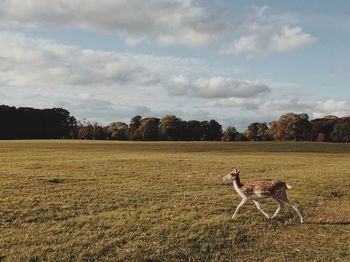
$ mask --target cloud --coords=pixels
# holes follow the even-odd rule
[[[341,111],[346,109],[347,108],[348,108],[347,102],[343,100],[338,100],[338,101],[334,99],[326,99],[328,100],[321,101],[317,101],[316,106],[317,104],[317,109],[318,109],[324,112],[337,111]]]
[[[117,33],[125,37],[127,43],[134,45],[149,37],[163,44],[181,44],[189,46],[200,46],[209,44],[213,41],[226,30],[226,26],[219,16],[210,12],[205,8],[198,5],[197,1],[191,0],[154,0],[150,1],[128,0],[50,0],[2,0],[0,3],[0,24],[6,25],[32,27],[74,27],[78,28]]]
[[[260,8],[255,7],[254,9],[255,13],[246,21],[241,24],[240,30],[243,35],[234,40],[231,44],[227,45],[220,50],[220,53],[224,55],[233,55],[237,56],[244,55],[250,56],[261,55],[265,55],[271,53],[282,53],[286,52],[309,45],[315,42],[317,39],[308,33],[304,33],[300,26],[291,24],[291,20],[290,17],[284,18],[280,16],[268,16],[265,14],[268,9],[267,5]]]
[[[270,88],[268,86],[258,82],[252,81],[244,81],[236,80],[231,78],[218,76],[209,78],[200,78],[194,81],[191,81],[182,75],[177,75],[179,76],[174,77],[170,85],[169,89],[169,93],[173,95],[180,96],[207,98],[237,97],[253,97],[258,95],[265,94],[270,92]]]
[[[45,39],[28,37],[22,34],[0,31],[0,85],[34,87],[81,86],[111,86],[116,89],[120,90],[127,87],[132,88],[153,86],[158,85],[169,80],[169,77],[176,72],[180,73],[184,71],[190,74],[194,74],[199,72],[199,68],[205,68],[207,65],[202,61],[195,59],[166,56],[160,56],[114,52],[106,52],[97,50],[85,49],[76,46],[66,45]]]
[[[298,26],[293,27],[285,26],[283,27],[282,27],[280,31],[271,35],[271,36],[268,40],[267,45],[271,44],[270,51],[276,50],[278,52],[286,52],[290,50],[305,46],[312,44],[315,40],[316,39],[309,34],[305,33],[303,33],[301,28]]]
[[[226,47],[221,50],[221,54],[232,55],[239,55],[252,52],[257,52],[258,46],[258,40],[259,36],[257,35],[251,35],[249,36],[245,36],[241,37],[237,40],[236,40],[230,45]]]
[[[43,108],[52,107],[65,107],[75,116],[80,119],[86,118],[92,121],[98,120],[105,123],[117,119],[125,121],[135,114],[142,113],[150,114],[150,109],[160,111],[166,108],[171,111],[177,106],[168,95],[164,87],[173,73],[183,71],[189,74],[198,74],[207,65],[200,60],[165,56],[160,56],[91,50],[59,43],[45,39],[28,37],[21,34],[0,31],[0,103],[18,106],[27,106]]]
[[[232,44],[225,48],[221,50],[222,54],[234,55],[253,54],[266,54],[276,52],[281,52],[279,53],[287,52],[291,50],[312,44],[316,39],[309,34],[303,33],[301,28],[297,26],[293,27],[288,26],[284,26],[278,31],[263,35],[261,34],[255,34],[241,37],[233,42]]]
[[[262,102],[263,101],[259,98],[242,98],[230,97],[232,98],[227,98],[219,99],[207,102],[206,104],[207,106],[223,108],[239,108],[247,110],[258,110],[259,106]]]
[[[317,118],[322,117],[328,115],[335,115],[341,117],[345,116],[349,116],[350,112],[350,110],[349,101],[341,100],[329,99],[325,99],[327,100],[321,100],[316,102],[315,109],[314,113],[313,111],[313,116]]]
[[[212,101],[208,103],[208,105],[218,107],[232,107],[243,108],[249,110],[257,110],[271,113],[280,114],[284,112],[291,112],[289,111],[298,112],[306,112],[312,110],[315,106],[315,104],[304,102],[297,98],[266,98],[268,97],[263,98],[259,97],[253,98],[225,98]]]
[[[274,98],[249,97],[245,98],[226,98],[216,99],[208,102],[204,105],[216,108],[234,108],[257,112],[262,112],[277,116],[290,112],[301,113],[307,113],[316,118],[328,115],[345,116],[350,114],[349,102],[344,100],[326,99],[321,99],[317,101],[310,101],[297,97],[288,98],[276,97],[276,93]]]
[[[301,98],[290,98],[284,99],[286,98],[279,98],[281,99],[276,99],[264,101],[259,107],[262,110],[269,112],[273,112],[280,113],[292,111],[298,113],[304,112],[308,112],[313,109],[314,106],[313,103],[304,102],[299,99]]]
[[[96,51],[60,44],[43,39],[35,39],[26,37],[22,35],[5,32],[0,32],[0,81],[3,85],[26,86],[56,86],[69,85],[73,86],[80,85],[116,85],[120,86],[127,85],[148,85],[157,81],[154,74],[144,67],[139,65],[131,56],[116,53]]]

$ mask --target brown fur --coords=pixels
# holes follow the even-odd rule
[[[263,195],[267,197],[272,197],[282,203],[288,201],[287,195],[286,193],[287,187],[286,182],[267,179],[266,180],[262,180],[252,181],[245,183],[240,189],[243,194],[247,196],[254,194],[259,194]]]

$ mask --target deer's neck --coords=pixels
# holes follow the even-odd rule
[[[236,174],[235,179],[233,182],[234,187],[236,191],[240,191],[239,190],[243,185],[240,180],[240,178],[238,174],[237,176]]]

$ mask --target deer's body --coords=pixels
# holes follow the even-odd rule
[[[224,181],[232,181],[235,191],[241,196],[242,200],[237,207],[235,212],[232,218],[234,218],[238,211],[248,200],[252,200],[255,204],[259,211],[260,211],[268,218],[272,218],[276,217],[281,208],[285,204],[290,205],[297,213],[300,218],[302,224],[303,222],[303,218],[300,212],[296,206],[290,203],[287,194],[287,189],[293,188],[283,181],[269,180],[271,179],[252,181],[245,183],[247,184],[242,184],[240,180],[239,174],[239,170],[236,169],[230,173],[223,178]],[[278,203],[278,207],[274,215],[270,217],[269,215],[262,210],[260,204],[257,200],[264,198],[270,198],[274,199]]]
[[[257,198],[266,198],[275,196],[284,197],[285,190],[287,189],[287,184],[281,181],[269,180],[258,180],[256,181],[252,181],[248,182],[240,187],[240,189],[238,186],[238,191],[235,187],[236,192],[240,194],[242,194],[247,197],[259,199]]]

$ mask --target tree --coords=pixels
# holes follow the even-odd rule
[[[128,125],[122,122],[112,122],[106,127],[107,133],[110,139],[115,140],[128,140],[128,132],[129,128]]]
[[[141,139],[144,140],[159,140],[159,124],[160,120],[157,118],[147,118],[143,119],[137,131],[140,136]]]
[[[142,116],[138,115],[132,118],[129,125],[129,132],[128,137],[129,135],[129,140],[139,140],[140,138],[140,133],[139,135],[138,130],[141,124],[142,120]]]
[[[50,119],[54,118],[50,124],[52,125],[52,129],[55,129],[57,133],[56,132],[56,137],[61,138],[67,137],[70,131],[76,126],[77,122],[75,118],[71,116],[70,115],[69,111],[66,110],[61,108],[53,108],[52,110]],[[55,117],[52,116],[56,115],[55,116]]]
[[[202,125],[200,121],[195,120],[191,120],[184,123],[185,127],[184,128],[184,139],[186,140],[195,141],[200,141],[204,134],[204,130]]]
[[[235,141],[237,135],[239,135],[239,133],[236,129],[235,127],[231,126],[229,126],[224,132],[222,137],[222,141]]]
[[[160,120],[159,129],[160,138],[163,140],[169,140],[173,141],[185,139],[184,138],[185,125],[183,121],[175,116],[165,116]]]
[[[312,126],[311,134],[312,138],[312,141],[316,141],[321,142],[326,141],[330,141],[332,140],[331,135],[332,132],[335,124],[338,122],[339,118],[335,116],[326,116],[326,117],[315,119],[311,121],[310,122]]]
[[[75,129],[71,132],[72,138],[81,139],[92,139],[97,140],[106,139],[107,135],[105,129],[100,125],[96,122],[94,123],[90,123],[89,121],[85,121],[83,122],[79,122]]]
[[[239,133],[235,136],[234,141],[248,141],[248,140],[244,133]]]
[[[311,123],[309,122],[309,118],[307,114],[299,114],[289,113],[284,115],[283,115],[276,121],[270,122],[269,134],[276,140],[295,140],[299,141],[306,140],[311,140]]]
[[[204,131],[204,134],[202,138],[201,139],[205,141],[217,141],[221,139],[222,135],[222,127],[218,122],[214,120],[209,120],[211,121],[203,121],[201,124]]]
[[[347,143],[350,142],[350,117],[342,117],[344,118],[340,118],[334,126],[331,134],[331,138],[336,142],[343,142]]]
[[[107,138],[107,134],[105,128],[96,122],[95,121],[92,125],[92,138],[90,139],[99,140],[103,140]]]
[[[2,128],[0,130],[0,139],[30,139],[59,138],[64,138],[69,137],[70,132],[77,125],[76,120],[67,110],[61,108],[43,109],[36,109],[28,107],[11,107],[4,105],[0,105],[0,116]]]
[[[268,127],[266,123],[260,123],[256,122],[251,124],[250,124],[244,133],[246,137],[248,140],[259,141],[265,141],[270,140],[270,137],[268,133]]]

